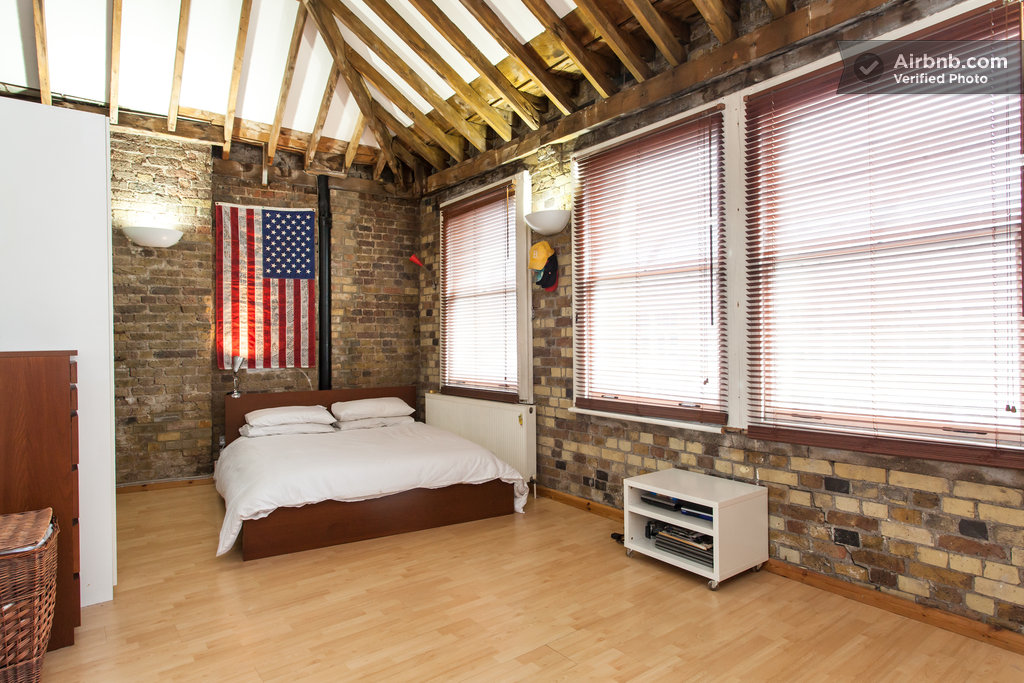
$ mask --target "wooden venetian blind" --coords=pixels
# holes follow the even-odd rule
[[[722,115],[718,112],[677,124],[577,159],[578,187],[575,197],[573,287],[575,323],[575,406],[636,415],[725,423],[723,209]]]
[[[448,206],[442,210],[441,307],[441,392],[511,401],[518,401],[515,253],[516,221],[514,187],[509,183]]]
[[[1022,456],[1000,450],[1022,448],[1021,355],[1021,116],[1020,95],[836,95],[839,67],[752,97],[747,104],[747,156],[750,404],[750,436],[902,455],[1007,462]],[[987,11],[918,39],[1020,39],[1018,11]]]

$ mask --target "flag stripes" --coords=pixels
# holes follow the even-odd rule
[[[215,259],[215,339],[218,368],[229,369],[233,355],[245,357],[247,368],[313,367],[315,363],[315,326],[316,316],[313,239],[314,212],[216,203],[215,209],[216,254]],[[288,259],[297,266],[288,274],[296,277],[265,277],[265,249],[280,253],[280,247],[268,247],[268,234],[283,223],[289,223]],[[275,234],[276,244],[280,244],[280,237]],[[309,271],[300,271],[308,265]]]

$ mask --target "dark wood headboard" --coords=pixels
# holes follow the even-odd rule
[[[227,444],[239,437],[239,428],[246,423],[244,418],[247,413],[256,410],[266,408],[299,405],[321,405],[329,409],[334,402],[383,397],[399,397],[414,408],[417,404],[416,386],[359,388],[315,391],[305,391],[243,394],[240,398],[225,397],[225,440]]]

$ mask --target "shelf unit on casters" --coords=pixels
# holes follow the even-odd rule
[[[768,557],[768,527],[767,488],[678,469],[667,469],[624,479],[624,544],[628,555],[639,552],[709,579],[708,585],[711,590],[717,589],[718,583],[749,569],[759,570]],[[713,540],[713,561],[710,565],[654,546],[654,539],[646,537],[645,531],[649,520],[656,520],[711,536]],[[653,493],[708,508],[711,520],[655,506],[641,500],[643,493]]]

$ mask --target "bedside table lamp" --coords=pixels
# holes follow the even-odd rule
[[[238,372],[245,361],[245,357],[233,356],[231,369],[233,374],[233,390],[230,395],[234,398],[238,398],[242,395],[239,389],[239,383]]]

